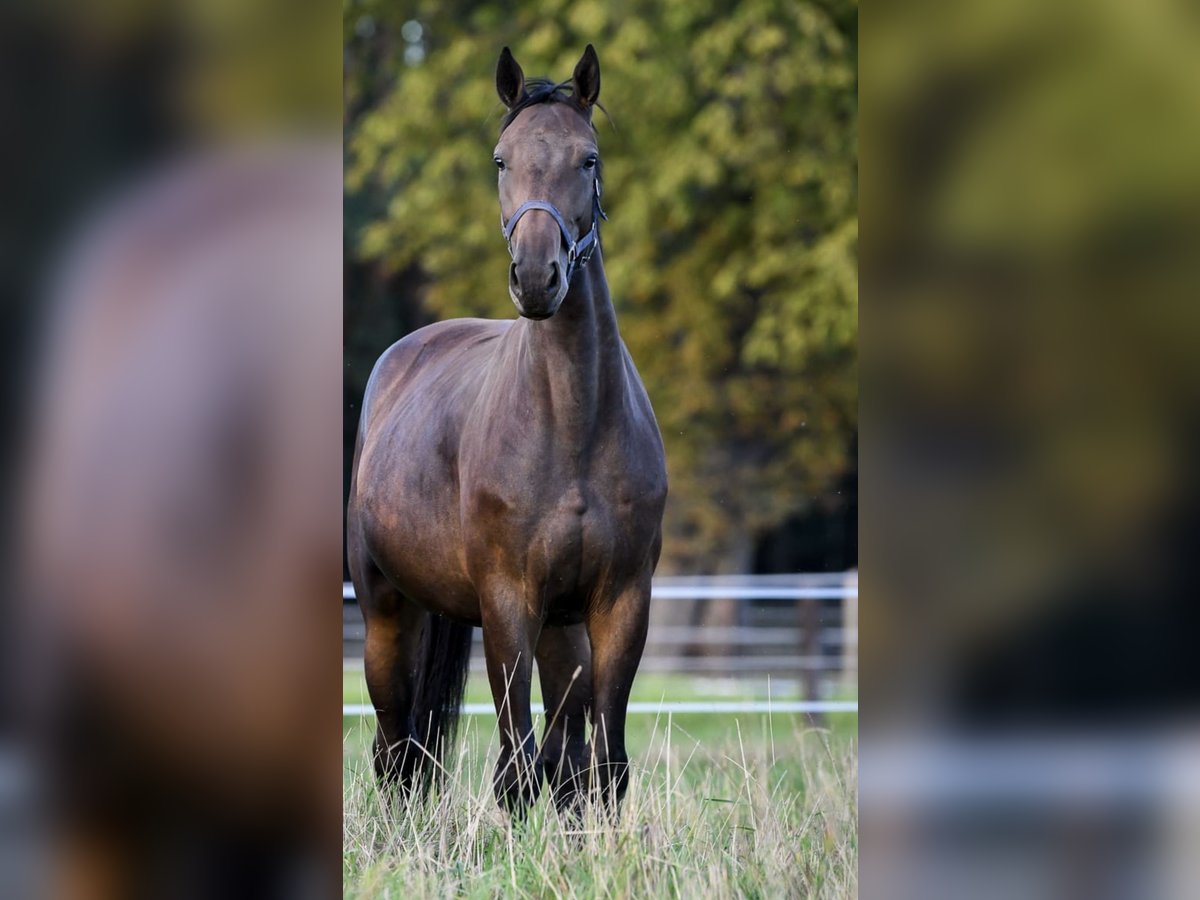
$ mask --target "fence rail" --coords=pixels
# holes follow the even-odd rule
[[[709,583],[689,584],[686,579],[656,581],[651,587],[651,598],[658,600],[692,600],[715,599],[752,600],[797,600],[801,599],[830,600],[857,598],[858,594],[857,587],[848,587],[841,585],[790,586],[767,583],[757,585]],[[344,582],[343,587],[343,601],[357,601],[353,583]]]
[[[661,703],[641,702],[630,702],[627,713],[636,715],[657,714],[661,715],[700,714],[804,714],[858,713],[858,701],[698,701],[690,702],[678,701]],[[373,716],[375,711],[370,704],[345,704],[343,708],[343,718]],[[495,715],[493,704],[464,704],[460,710],[463,715]]]
[[[857,712],[857,702],[828,699],[856,681],[858,664],[857,572],[750,576],[697,576],[656,578],[652,585],[652,599],[667,602],[653,615],[640,671],[650,673],[674,673],[699,677],[741,678],[764,675],[799,679],[803,700],[749,702],[720,700],[631,704],[631,713],[814,713]],[[356,603],[353,584],[343,584],[344,665],[347,670],[360,668],[365,626]],[[483,672],[482,633],[476,629],[470,670]],[[348,705],[342,710],[345,716],[370,714],[370,705]],[[491,714],[490,704],[474,704],[463,709],[467,715]],[[692,600],[692,609],[680,604]]]

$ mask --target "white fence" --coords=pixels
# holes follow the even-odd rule
[[[834,689],[856,685],[858,637],[857,618],[857,572],[821,574],[661,577],[652,582],[653,601],[691,601],[692,607],[657,604],[664,616],[653,617],[640,672],[675,673],[733,679],[765,674],[777,684],[789,676],[802,682],[804,700],[720,701],[630,703],[630,714],[744,713],[821,714],[858,712],[858,702],[827,697]],[[347,669],[361,668],[362,619],[355,605],[347,602],[344,608],[344,664]],[[373,714],[369,704],[349,704],[343,707],[344,717]],[[465,715],[494,715],[492,704],[465,704]],[[718,625],[704,619],[717,606],[726,621]],[[484,670],[481,651],[472,654],[472,670]],[[353,585],[343,584],[343,601],[355,600]],[[670,621],[675,611],[685,611],[686,623]],[[476,628],[475,641],[481,643],[481,632]]]
[[[858,713],[858,701],[677,701],[673,702],[631,702],[627,709],[629,714],[677,715],[686,714],[799,714]],[[342,717],[374,716],[374,708],[367,704],[344,704]],[[463,704],[461,711],[463,715],[496,715],[493,704]]]
[[[673,576],[657,578],[652,582],[651,599],[660,600],[735,599],[739,600],[858,599],[857,572],[839,573],[766,575],[697,576]],[[343,600],[356,600],[354,586],[346,581],[343,585]]]

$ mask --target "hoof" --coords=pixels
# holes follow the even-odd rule
[[[536,802],[540,795],[542,784],[542,771],[531,756],[522,755],[512,761],[503,757],[498,761],[493,780],[494,794],[499,806],[515,818],[523,818],[528,808]]]
[[[383,738],[381,733],[377,732],[374,749],[374,767],[377,780],[381,787],[390,790],[398,790],[407,795],[423,793],[428,786],[428,778],[427,755],[412,737],[390,745]]]

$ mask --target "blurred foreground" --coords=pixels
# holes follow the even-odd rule
[[[981,1],[962,4],[911,3],[873,12],[863,26],[863,391],[862,731],[863,895],[874,897],[1194,897],[1200,749],[1200,672],[1195,665],[1200,432],[1200,166],[1200,20],[1194,6],[1173,0],[1042,3]]]
[[[129,7],[5,13],[5,84],[18,85],[26,131],[7,174],[17,174],[6,219],[5,296],[12,298],[6,422],[20,421],[4,475],[12,495],[10,588],[4,730],[0,737],[0,896],[128,897],[333,896],[339,884],[338,610],[330,600],[340,581],[341,154],[336,141],[340,25],[336,6],[319,18],[308,4],[224,6],[178,3]]]

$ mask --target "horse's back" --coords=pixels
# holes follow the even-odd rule
[[[416,389],[435,392],[440,396],[463,394],[477,388],[486,372],[486,361],[495,343],[511,326],[511,321],[465,318],[438,322],[414,331],[389,347],[375,364],[364,394],[362,425],[367,426],[379,415],[394,407],[397,397],[411,393]]]

